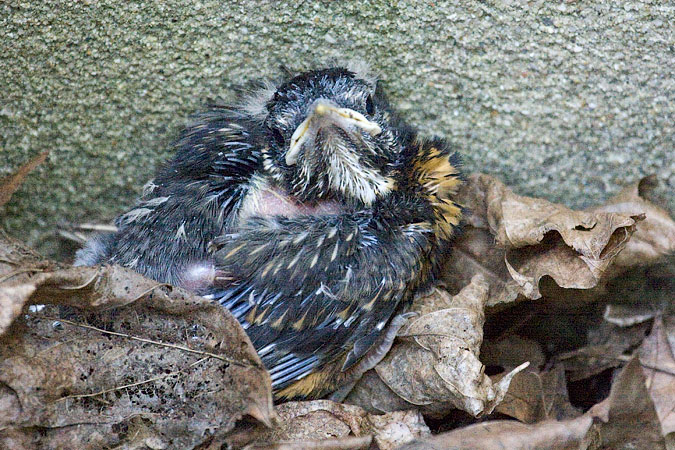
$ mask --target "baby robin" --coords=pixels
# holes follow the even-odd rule
[[[78,253],[76,265],[121,264],[156,280],[181,286],[220,302],[240,321],[270,373],[277,398],[320,397],[354,380],[385,355],[405,317],[397,314],[419,292],[428,288],[435,278],[463,211],[452,199],[461,181],[456,157],[444,140],[423,138],[397,116],[386,101],[374,76],[361,67],[333,67],[309,71],[275,84],[264,81],[232,106],[214,104],[180,134],[173,159],[159,169],[134,208],[117,219],[118,232],[94,238]]]

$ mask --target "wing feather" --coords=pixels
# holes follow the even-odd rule
[[[216,244],[222,247],[215,254],[219,269],[241,283],[221,296],[221,303],[230,308],[238,319],[244,323],[255,347],[261,352],[261,358],[271,373],[274,389],[281,389],[306,376],[328,362],[345,358],[342,366],[345,371],[362,358],[373,345],[399,304],[409,293],[419,270],[419,262],[430,248],[429,230],[419,227],[411,230],[407,225],[396,227],[382,227],[373,215],[357,213],[328,216],[309,216],[290,219],[279,217],[251,218],[233,234],[220,238]],[[272,261],[274,269],[265,269]]]

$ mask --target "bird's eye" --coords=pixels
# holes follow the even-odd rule
[[[375,110],[374,103],[371,95],[368,95],[367,99],[366,100],[366,106],[365,104],[367,114],[371,115],[374,114]]]
[[[279,130],[275,128],[271,128],[272,136],[273,138],[280,148],[284,148],[285,140],[283,136]]]

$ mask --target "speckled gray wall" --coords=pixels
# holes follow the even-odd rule
[[[425,132],[447,136],[464,156],[468,172],[478,170],[495,174],[522,193],[541,196],[579,207],[595,203],[645,174],[657,173],[671,193],[674,187],[675,78],[674,3],[653,1],[620,2],[558,1],[452,2],[431,1],[313,2],[240,1],[152,0],[141,2],[99,1],[9,1],[0,3],[0,178],[43,149],[51,149],[50,160],[37,170],[3,210],[0,224],[49,254],[59,252],[54,230],[61,222],[108,221],[132,202],[158,162],[168,156],[168,144],[186,118],[212,95],[230,95],[232,86],[248,79],[275,74],[279,65],[302,66],[337,55],[369,60],[384,80],[394,104]]]

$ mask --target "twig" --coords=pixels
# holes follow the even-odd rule
[[[43,269],[35,268],[22,268],[8,273],[0,279],[0,283],[7,281],[7,280],[16,276],[23,273],[31,273],[29,272],[37,273],[45,271]]]
[[[117,336],[155,345],[172,348],[183,351],[213,358],[236,365],[243,367],[253,367],[252,364],[243,363],[220,355],[208,352],[192,349],[188,347],[176,344],[167,343],[138,337],[122,333],[107,330],[57,317],[39,316],[41,315],[31,314],[36,318],[40,319],[57,321],[71,325],[99,332],[105,334]]]

